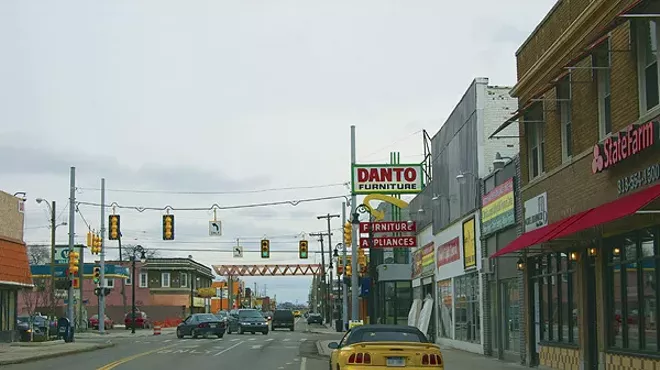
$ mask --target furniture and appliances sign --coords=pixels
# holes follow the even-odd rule
[[[514,179],[510,178],[502,184],[496,187],[482,197],[482,209],[481,213],[482,231],[485,234],[489,234],[509,226],[515,224],[515,211],[514,188]]]
[[[352,190],[353,194],[418,194],[424,189],[422,164],[394,164],[368,165],[354,164],[352,167]]]

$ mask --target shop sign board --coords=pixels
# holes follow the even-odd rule
[[[472,217],[467,220],[463,222],[463,261],[464,269],[470,269],[476,267],[476,234],[475,219],[476,218]]]
[[[390,236],[386,237],[373,237],[371,241],[374,249],[389,248],[411,248],[417,246],[416,236]],[[360,237],[360,248],[366,249],[371,248],[370,237]]]
[[[482,209],[481,213],[482,231],[485,234],[489,234],[509,226],[515,224],[514,178],[511,178],[506,181],[492,190],[482,197]]]
[[[460,243],[459,236],[453,239],[439,246],[438,245],[436,258],[437,264],[437,268],[460,259]]]
[[[423,277],[433,275],[435,271],[435,267],[434,262],[435,258],[434,250],[435,250],[434,246],[434,242],[431,242],[426,245],[420,250],[422,258],[421,263],[421,276]]]
[[[422,164],[379,164],[375,165],[359,164],[352,165],[352,194],[418,194],[424,189]]]
[[[525,233],[548,225],[547,202],[547,191],[524,202]]]
[[[420,277],[422,272],[422,249],[418,250],[413,253],[412,264],[412,272],[411,279],[414,279]]]
[[[617,180],[617,185],[618,195],[622,195],[640,188],[644,186],[652,184],[660,180],[660,164],[655,164],[641,170]]]
[[[384,221],[382,222],[361,222],[359,226],[360,233],[369,233],[371,226],[371,233],[399,233],[416,232],[416,223],[411,221]]]
[[[658,141],[659,125],[657,118],[648,122],[638,125],[632,124],[615,134],[608,137],[601,142],[595,145],[593,150],[592,173],[596,174],[608,169],[620,162],[628,158],[635,156],[649,148],[653,147]]]

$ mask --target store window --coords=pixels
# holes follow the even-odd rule
[[[638,20],[637,24],[638,58],[637,57],[639,81],[640,109],[642,114],[646,113],[656,107],[660,104],[659,71],[658,38],[659,40],[660,27],[658,27],[658,19],[653,19]]]
[[[505,327],[504,334],[504,350],[520,353],[520,347],[520,291],[517,277],[502,282],[503,294]]]
[[[455,313],[455,339],[468,342],[481,343],[480,332],[480,319],[479,298],[480,294],[478,273],[471,273],[454,279],[455,288],[454,289]]]
[[[541,321],[539,337],[542,342],[574,344],[578,345],[578,328],[577,321],[579,297],[576,272],[576,262],[569,260],[567,253],[553,253],[537,257],[532,260],[535,265],[532,278],[533,286],[538,288],[538,302]]]
[[[659,239],[660,229],[655,227],[613,238],[606,240],[608,252],[607,263],[607,286],[605,291],[609,293],[608,299],[609,345],[612,348],[643,352],[656,353],[660,350],[660,333],[658,329],[658,322],[659,308],[657,303],[658,289],[657,283],[660,279],[660,273],[657,268],[660,263]]]
[[[385,298],[383,308],[384,312],[382,313],[383,317],[382,322],[386,324],[403,325],[407,325],[409,311],[412,304],[412,287],[410,281],[399,281],[395,282],[386,282],[382,284],[382,290],[381,292]]]
[[[453,296],[452,291],[452,285],[451,278],[437,282],[437,296],[436,303],[437,301],[439,322],[438,335],[442,338],[452,338],[452,330],[453,326],[452,309]]]

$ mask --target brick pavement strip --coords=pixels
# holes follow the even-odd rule
[[[110,347],[114,347],[115,343],[95,343],[83,342],[65,343],[61,341],[52,341],[54,342],[28,343],[13,343],[6,345],[0,345],[0,366],[4,365],[24,363],[74,354],[93,351]]]

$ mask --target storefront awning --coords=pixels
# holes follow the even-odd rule
[[[617,220],[624,217],[632,215],[656,199],[660,197],[660,184],[613,201],[566,218],[546,226],[523,234],[505,247],[491,255],[490,258],[494,258],[506,254],[522,250],[535,245],[540,244],[563,237],[603,224]]]

